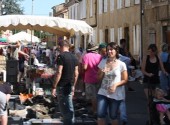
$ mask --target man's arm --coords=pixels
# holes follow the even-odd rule
[[[63,68],[62,64],[61,66],[60,64],[57,69],[56,77],[55,81],[53,85],[53,89],[56,89],[58,83],[61,77],[62,72]]]
[[[74,76],[74,86],[72,87],[75,87],[77,82],[78,76],[79,75],[78,66],[75,67]]]
[[[60,64],[57,69],[55,82],[54,83],[52,89],[52,96],[56,97],[56,88],[58,84],[59,80],[60,81],[63,68],[62,64],[61,66]]]
[[[74,93],[77,82],[78,77],[79,73],[78,70],[78,66],[75,67],[74,76],[74,82],[72,88],[72,94],[74,97]]]

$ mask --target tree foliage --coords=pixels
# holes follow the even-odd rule
[[[6,11],[4,13],[7,15],[9,15],[12,14],[10,15],[15,14],[23,14],[23,9],[20,4],[22,2],[20,1],[24,1],[22,0],[3,0],[3,3],[5,6],[3,11]]]

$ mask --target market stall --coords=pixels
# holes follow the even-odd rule
[[[93,28],[90,26],[84,21],[78,20],[68,19],[57,17],[42,16],[26,15],[2,15],[4,16],[0,16],[0,30],[9,30],[20,29],[25,30],[27,29],[40,31],[44,31],[57,35],[61,36],[65,36],[69,37],[74,35],[75,33],[79,32],[83,34],[87,34],[92,35],[93,31]]]
[[[24,30],[29,29],[31,30],[44,31],[60,36],[64,36],[69,37],[73,36],[76,33],[78,33],[92,35],[93,31],[93,28],[90,26],[84,21],[70,19],[66,19],[58,17],[41,16],[27,15],[2,15],[4,16],[0,16],[0,30],[18,30],[16,29]],[[33,42],[33,38],[31,36],[31,43]],[[35,77],[37,77],[36,74]]]
[[[0,30],[9,30],[20,29],[25,30],[27,29],[40,31],[44,31],[60,36],[65,36],[68,38],[72,36],[76,33],[92,35],[94,29],[85,22],[79,20],[65,19],[57,17],[40,16],[26,15],[2,15],[4,16],[0,16]],[[49,71],[48,67],[35,67],[30,65],[27,73],[28,73],[29,78],[31,79],[30,82],[32,84],[33,96],[24,95],[22,96],[29,97],[28,101],[24,102],[24,105],[28,106],[32,106],[29,108],[24,107],[22,111],[20,109],[18,112],[21,112],[20,115],[16,114],[17,112],[11,109],[10,112],[10,116],[15,117],[13,116],[21,117],[28,120],[29,121],[33,119],[44,119],[45,121],[45,118],[51,119],[56,118],[60,118],[61,114],[54,109],[55,106],[56,108],[57,103],[55,102],[49,102],[46,95],[41,96],[34,95],[35,89],[34,91],[35,81],[36,78],[47,79],[51,79],[55,75],[55,71]],[[83,117],[85,117],[87,113],[90,115],[90,112],[83,107],[85,107],[89,106],[87,101],[86,103],[83,98],[82,100],[74,99],[75,103],[79,105],[75,105],[76,112],[76,116],[81,116],[81,119],[78,120],[81,121]],[[33,105],[38,104],[39,104],[44,106],[45,108],[34,108],[37,107]],[[45,107],[46,108],[49,108],[47,113]],[[44,109],[43,111],[41,110],[40,112],[40,109]],[[56,116],[53,116],[54,112]],[[83,122],[87,121],[89,120],[84,120]],[[93,120],[91,122],[95,123]],[[90,121],[89,123],[86,124],[90,124]],[[80,94],[79,97],[81,97]],[[56,109],[59,110],[59,108]],[[32,43],[32,38],[31,41]],[[21,116],[24,115],[26,116]]]

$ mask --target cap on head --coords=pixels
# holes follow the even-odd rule
[[[104,43],[99,44],[99,49],[106,48],[107,44],[103,42]]]

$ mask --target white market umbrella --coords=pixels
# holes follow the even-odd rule
[[[61,36],[68,36],[68,37],[72,36],[77,32],[79,32],[83,34],[87,34],[92,35],[93,31],[93,28],[84,21],[69,19],[62,18],[58,17],[38,16],[30,15],[2,15],[4,16],[0,16],[0,30],[6,30],[21,29],[25,30],[28,29],[33,30],[44,31],[55,34]]]
[[[20,32],[15,34],[8,37],[8,42],[11,43],[16,43],[14,42],[20,41],[26,43],[39,43],[40,41],[41,40],[37,37],[28,33],[22,31]]]

